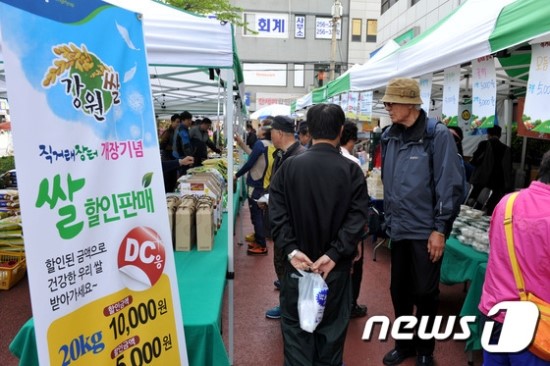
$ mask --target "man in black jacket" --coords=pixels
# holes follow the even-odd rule
[[[207,147],[218,154],[222,152],[216,146],[210,138],[208,132],[212,125],[212,122],[209,118],[205,117],[196,125],[191,128],[189,132],[190,141],[193,148],[194,152],[193,156],[195,160],[194,166],[201,166],[203,161],[208,158],[207,151]]]
[[[294,137],[294,122],[290,117],[282,116],[277,116],[273,119],[271,135],[272,142],[277,150],[274,153],[274,159],[272,171],[272,178],[285,160],[292,156],[298,155],[306,151],[306,148],[301,145]],[[274,283],[277,288],[280,288],[280,283],[283,277],[286,258],[280,249],[275,248],[274,253],[274,265],[277,279]],[[277,305],[266,311],[266,318],[273,319],[279,319],[281,315],[280,305]]]
[[[281,309],[281,326],[283,335],[285,365],[341,365],[346,334],[350,316],[352,299],[350,271],[359,240],[367,220],[369,198],[363,173],[358,165],[341,155],[337,146],[345,119],[342,109],[335,104],[319,104],[310,108],[307,114],[308,126],[313,139],[313,145],[309,150],[299,155],[291,157],[284,162],[273,178],[270,187],[269,210],[275,247],[286,255],[288,260],[281,285],[280,299]],[[297,306],[299,294],[298,287],[299,269],[322,274],[328,286],[328,290],[323,319],[312,334],[301,329]]]
[[[490,188],[492,193],[487,203],[487,214],[491,215],[496,205],[505,194],[513,191],[512,174],[511,148],[500,141],[501,133],[501,127],[497,125],[487,129],[487,140],[481,141],[474,152],[471,163],[475,168],[470,180],[474,187],[470,196],[476,199],[484,187]]]

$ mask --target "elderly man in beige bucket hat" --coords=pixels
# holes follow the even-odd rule
[[[390,81],[386,88],[385,96],[381,100],[389,114],[393,123],[398,123],[410,127],[416,120],[420,113],[420,106],[422,103],[420,96],[420,90],[418,82],[416,80],[407,78],[397,78]]]
[[[445,241],[449,234],[454,220],[459,211],[462,197],[462,170],[453,139],[445,125],[427,117],[426,112],[420,108],[422,103],[418,81],[407,78],[397,78],[389,81],[382,101],[392,121],[391,127],[385,130],[382,136],[382,178],[384,186],[384,204],[387,233],[392,242],[391,255],[391,281],[390,288],[395,317],[411,316],[416,306],[416,318],[428,316],[427,332],[431,330],[437,313],[441,260],[445,246]],[[434,339],[419,339],[416,328],[405,332],[415,333],[412,340],[396,340],[395,347],[383,357],[384,365],[398,365],[408,357],[417,356],[416,365],[433,365]]]

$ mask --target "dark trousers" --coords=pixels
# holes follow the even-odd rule
[[[262,247],[266,247],[265,230],[264,222],[263,217],[263,213],[261,209],[255,200],[259,199],[265,192],[263,188],[249,188],[249,194],[248,201],[252,224],[253,224],[255,236],[255,242]]]
[[[300,275],[289,264],[285,271],[280,291],[281,317],[281,326],[284,344],[284,366],[341,366],[342,362],[344,345],[351,311],[351,281],[349,271],[331,271],[325,281],[328,286],[328,294],[322,321],[313,333],[309,333],[300,329],[298,313],[298,279]]]
[[[269,216],[269,211],[267,207],[267,206],[262,209],[262,210],[264,226],[264,231],[266,238],[272,239],[271,232],[271,226]]]
[[[178,169],[171,169],[169,170],[163,170],[163,176],[164,182],[165,192],[172,192],[176,189],[178,174]],[[166,153],[163,155],[164,159],[164,160],[168,161],[177,160],[177,159],[170,155]]]
[[[352,305],[356,306],[360,291],[363,272],[364,256],[364,244],[363,239],[360,244],[361,246],[361,254],[359,260],[358,260],[352,264],[353,268],[351,277],[352,287]]]
[[[430,260],[426,240],[404,240],[400,241],[392,241],[391,254],[391,281],[390,290],[396,318],[406,315],[414,315],[418,318],[425,316],[430,316],[426,330],[431,330],[434,321],[434,317],[437,313],[439,300],[439,288],[441,261],[434,263]],[[432,355],[435,345],[435,339],[421,340],[415,335],[414,340],[396,340],[396,349],[416,349],[417,355]],[[416,306],[416,314],[412,313]]]
[[[273,258],[275,270],[277,277],[279,281],[282,281],[285,270],[285,262],[287,259],[283,251],[275,246],[274,247],[274,256]]]

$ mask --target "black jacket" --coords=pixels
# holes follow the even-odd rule
[[[282,149],[277,149],[273,154],[274,159],[273,163],[272,172],[272,178],[285,160],[292,156],[298,155],[306,151],[307,149],[301,145],[297,140],[284,153]]]
[[[511,149],[497,138],[490,138],[487,140],[481,141],[475,151],[472,158],[471,163],[475,168],[470,179],[470,183],[483,187],[487,187],[495,191],[502,192],[510,192],[513,190],[512,171]]]
[[[302,251],[314,262],[326,253],[336,264],[335,270],[349,270],[353,257],[367,221],[369,199],[365,179],[363,173],[357,164],[341,155],[338,149],[328,144],[316,144],[302,154],[288,158],[278,170],[271,182],[269,202],[269,213],[275,246],[281,249],[286,256],[295,249]]]

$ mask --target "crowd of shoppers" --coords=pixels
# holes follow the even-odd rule
[[[247,124],[244,138],[234,135],[237,144],[249,157],[236,174],[236,179],[246,174],[248,201],[254,232],[248,236],[248,255],[264,255],[268,253],[268,237],[273,239],[273,261],[276,275],[275,286],[280,289],[278,305],[266,311],[267,318],[280,320],[284,346],[284,365],[343,365],[343,350],[349,319],[367,315],[367,307],[357,303],[363,271],[363,240],[366,233],[370,201],[360,161],[353,154],[358,138],[357,124],[346,121],[344,111],[336,104],[318,104],[308,110],[306,120],[298,124],[287,116],[268,117],[255,129],[251,123]],[[550,294],[546,285],[550,276],[543,262],[549,257],[550,151],[543,156],[538,179],[518,195],[513,206],[513,221],[505,220],[509,193],[512,189],[511,149],[500,141],[501,131],[499,125],[487,130],[488,138],[480,143],[469,162],[462,150],[463,131],[458,127],[448,127],[429,118],[423,109],[418,82],[408,77],[389,80],[382,101],[392,123],[381,134],[380,162],[384,187],[384,205],[385,233],[391,242],[390,292],[395,317],[411,316],[428,318],[427,329],[431,328],[438,312],[440,272],[446,242],[464,199],[464,176],[474,186],[469,193],[474,199],[484,187],[493,192],[486,212],[492,216],[490,231],[490,255],[479,309],[488,321],[495,322],[491,337],[496,342],[503,326],[503,314],[489,317],[491,308],[503,300],[522,300],[522,291],[529,292],[548,302]],[[166,189],[171,187],[166,181],[176,171],[198,163],[205,158],[207,146],[220,153],[207,137],[211,122],[207,117],[190,129],[191,114],[173,115],[171,126],[159,137]],[[318,327],[311,333],[300,328],[298,305],[300,270],[321,274],[328,287],[324,314]],[[398,339],[381,361],[386,365],[398,365],[410,357],[416,357],[416,366],[434,365],[435,338],[421,340],[415,327],[401,330],[411,334],[410,338]],[[550,365],[528,349],[513,354],[484,352],[485,365]],[[508,221],[513,227],[518,266],[524,274],[525,285],[520,287],[514,274],[505,227]],[[257,203],[266,197],[269,203]]]
[[[190,167],[202,165],[202,162],[207,159],[207,147],[220,155],[221,150],[214,144],[209,135],[209,131],[212,125],[212,121],[208,118],[198,119],[193,123],[193,117],[190,112],[185,111],[180,114],[174,114],[171,118],[170,126],[160,134],[159,143],[163,174],[165,192],[173,192],[176,188],[178,177],[185,174]]]

